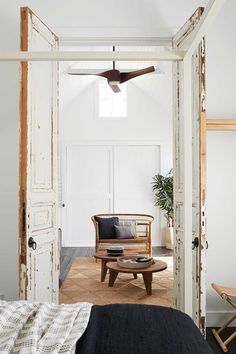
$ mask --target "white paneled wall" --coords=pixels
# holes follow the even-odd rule
[[[98,213],[111,213],[115,212],[126,213],[144,213],[153,215],[155,219],[153,226],[153,246],[162,245],[162,237],[160,227],[160,212],[153,204],[152,178],[156,173],[160,172],[160,145],[123,145],[70,144],[65,146],[65,160],[62,162],[63,174],[64,196],[65,208],[62,209],[62,221],[63,245],[69,247],[92,247],[95,243],[95,237],[94,228],[91,220],[91,216]]]

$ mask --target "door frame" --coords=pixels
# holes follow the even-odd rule
[[[175,246],[176,250],[174,260],[174,268],[178,279],[175,283],[175,296],[174,301],[177,308],[183,311],[188,311],[196,324],[205,334],[206,280],[205,271],[206,267],[205,262],[206,243],[205,220],[205,194],[206,188],[205,184],[206,176],[205,164],[206,155],[205,148],[206,130],[205,97],[206,93],[205,46],[205,39],[203,38],[194,53],[187,60],[191,70],[188,73],[187,78],[185,72],[183,63],[175,63],[174,68],[173,83],[175,108],[174,112],[175,134],[175,149],[177,153],[174,163],[174,220]],[[174,37],[173,42],[174,48],[182,49],[188,41],[202,17],[204,9],[199,7],[192,16]],[[190,95],[192,100],[191,109],[187,115],[183,114],[185,106],[186,91]],[[191,225],[189,229],[189,235],[193,235],[191,240],[186,233],[186,224]],[[190,242],[195,244],[191,252],[191,245],[186,244]],[[186,140],[188,142],[186,150]]]
[[[192,103],[191,90],[194,83],[191,77],[191,60],[192,56],[214,20],[226,0],[210,0],[199,22],[193,32],[189,41],[185,46],[183,51],[179,51],[173,50],[153,53],[137,52],[108,52],[104,53],[100,52],[57,52],[52,53],[46,52],[15,52],[11,53],[7,52],[0,53],[0,61],[31,61],[35,60],[40,61],[81,61],[96,61],[103,60],[107,61],[116,60],[133,60],[138,61],[142,60],[149,61],[157,60],[168,61],[183,61],[183,79],[184,95],[185,99],[183,105],[184,124],[185,128],[184,133],[184,140],[186,145],[184,157],[185,165],[184,175],[186,184],[184,213],[185,217],[184,227],[185,241],[185,250],[191,249],[192,235],[192,216],[190,210],[192,210],[192,173],[191,169],[192,163],[192,149],[191,140],[192,128],[189,117],[192,116]],[[189,285],[192,275],[192,270],[191,257],[188,257],[187,252],[185,252],[186,259],[185,268],[187,267],[189,271],[185,273],[186,281]],[[188,299],[184,307],[185,312],[192,316],[192,299]]]

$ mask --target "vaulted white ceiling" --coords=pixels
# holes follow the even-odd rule
[[[170,36],[184,23],[199,6],[205,6],[208,0],[122,0],[58,0],[23,0],[11,0],[10,2],[6,0],[0,0],[1,13],[5,19],[18,22],[19,6],[28,6],[52,28],[60,35],[66,35],[115,36]]]

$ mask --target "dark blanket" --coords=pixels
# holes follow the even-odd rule
[[[101,306],[93,305],[88,326],[84,334],[77,343],[76,350],[76,354],[214,354],[193,322],[191,318],[182,312],[170,308],[148,305],[139,305],[129,304],[127,305],[119,304]]]

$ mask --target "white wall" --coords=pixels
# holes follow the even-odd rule
[[[236,225],[235,221],[236,209],[235,203],[236,195],[236,157],[235,153],[236,149],[236,132],[208,132],[207,137],[207,178],[208,182],[207,199],[207,232],[209,247],[207,254],[207,280],[208,286],[207,299],[208,325],[217,325],[224,319],[221,312],[230,312],[232,308],[221,299],[211,287],[211,283],[215,283],[231,287],[236,287],[235,276],[235,261],[236,239]]]
[[[60,127],[61,141],[121,141],[159,141],[162,145],[163,150],[162,169],[165,173],[172,165],[172,98],[171,91],[172,85],[171,68],[171,64],[165,64],[164,68],[165,74],[156,74],[139,77],[132,80],[127,83],[127,118],[98,118],[98,98],[97,79],[85,77],[81,80],[81,77],[76,76],[62,75],[60,86],[61,107],[60,120]]]
[[[0,63],[0,76],[1,80],[0,87],[0,178],[0,243],[0,293],[4,294],[5,298],[12,300],[18,298],[18,155],[19,157],[18,146],[19,112],[19,64],[13,63]],[[3,8],[1,3],[0,20],[0,44],[1,50],[14,50],[19,47],[18,24],[8,19],[8,14],[7,9]]]
[[[236,173],[235,164],[236,132],[208,132],[207,137],[207,234],[209,245],[207,256],[207,324],[211,326],[216,326],[223,323],[225,311],[231,311],[230,306],[226,305],[211,288],[211,282],[219,283],[223,285],[236,287],[235,272],[236,228],[234,222],[236,209],[235,206],[236,190],[235,185],[235,177]],[[236,1],[228,0],[221,13],[213,25],[207,38],[207,116],[211,118],[236,118],[236,102],[235,98],[236,80],[236,72],[235,68],[236,56],[236,49],[233,43],[233,35],[236,31],[236,25],[234,15],[236,11]]]
[[[62,73],[60,85],[61,108],[60,119],[60,131],[61,147],[64,151],[66,144],[74,144],[88,141],[94,144],[101,142],[113,145],[120,142],[128,144],[134,142],[141,144],[156,142],[161,145],[161,173],[168,173],[173,166],[173,157],[172,104],[172,65],[169,63],[162,65],[163,74],[152,74],[133,79],[127,83],[127,118],[99,118],[98,113],[98,81],[103,79],[91,77],[71,76]],[[160,246],[164,245],[163,229],[158,234],[153,236],[155,246]],[[62,172],[64,177],[67,167],[65,161],[62,161]],[[62,191],[65,187],[65,179],[63,178]],[[162,229],[164,228],[166,222],[162,219]],[[64,63],[62,72],[66,71]],[[61,160],[65,160],[65,155],[63,155]],[[67,211],[62,209],[63,213]],[[151,185],[152,179],[149,180]],[[122,85],[120,87],[122,91]]]
[[[207,80],[207,113],[208,117],[219,118],[236,118],[236,101],[234,97],[236,78],[235,62],[236,56],[236,49],[234,43],[234,34],[236,31],[236,24],[234,15],[236,10],[236,2],[233,0],[229,0],[225,2],[224,7],[211,28],[207,37],[207,48],[206,52],[207,58],[206,66]]]

